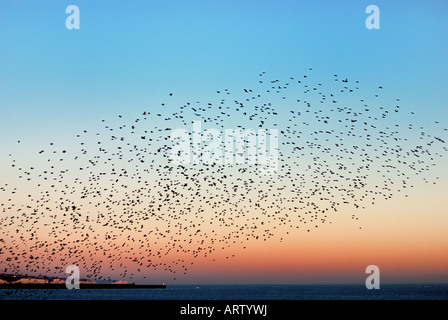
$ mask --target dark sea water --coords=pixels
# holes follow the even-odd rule
[[[0,300],[133,300],[448,300],[448,284],[426,286],[420,285],[382,285],[380,289],[368,290],[364,285],[201,285],[197,288],[193,285],[171,285],[164,289],[81,289],[77,290],[59,289],[37,290],[15,289],[0,289]]]

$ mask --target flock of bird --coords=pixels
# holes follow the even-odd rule
[[[233,249],[240,246],[246,248],[252,241],[283,240],[287,234],[294,232],[310,232],[323,224],[331,222],[334,215],[348,213],[360,225],[358,212],[366,206],[407,192],[420,177],[425,183],[435,183],[438,178],[431,175],[431,170],[447,150],[443,136],[447,132],[435,121],[433,129],[441,132],[434,135],[415,124],[416,116],[396,99],[382,98],[383,87],[363,88],[360,83],[345,76],[332,75],[322,82],[316,81],[311,67],[304,76],[290,77],[285,81],[267,78],[265,71],[259,74],[257,83],[252,87],[239,90],[219,89],[209,101],[191,101],[179,104],[175,93],[168,93],[165,101],[159,105],[150,107],[132,118],[122,114],[109,119],[98,119],[98,128],[82,130],[72,139],[77,142],[66,146],[53,142],[43,143],[40,150],[26,158],[9,155],[8,176],[17,176],[0,187],[0,273],[25,273],[40,276],[63,276],[67,265],[79,265],[82,277],[97,280],[110,280],[112,276],[130,280],[140,274],[150,279],[153,271],[171,274],[174,280],[180,275],[185,275],[197,259],[216,259],[218,253],[230,259],[234,254]],[[259,164],[192,163],[174,164],[169,158],[174,145],[169,136],[174,129],[181,128],[191,132],[192,121],[201,121],[203,128],[232,129],[278,129],[278,169],[273,175],[259,175]]]

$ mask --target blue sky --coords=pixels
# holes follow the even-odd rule
[[[36,148],[46,140],[67,144],[80,130],[97,127],[102,119],[116,119],[118,114],[138,115],[143,111],[159,110],[162,102],[170,101],[164,108],[175,110],[188,101],[206,102],[216,96],[216,91],[225,88],[240,90],[257,84],[259,72],[266,71],[268,78],[286,80],[291,76],[300,77],[312,66],[316,81],[330,81],[333,74],[360,80],[365,91],[383,84],[385,99],[400,98],[403,107],[416,111],[426,128],[433,125],[433,120],[448,117],[446,81],[448,52],[446,14],[448,6],[444,1],[291,1],[239,1],[233,0],[177,1],[6,1],[0,0],[0,140],[3,155],[18,151],[17,140]],[[380,30],[369,30],[365,27],[366,7],[374,3],[380,8]],[[67,30],[65,8],[72,3],[80,8],[80,30]],[[170,91],[176,94],[168,100]]]
[[[266,71],[275,78],[301,74],[311,65],[323,78],[334,73],[355,77],[373,85],[379,83],[390,86],[398,96],[408,95],[410,102],[426,111],[430,109],[445,114],[447,64],[444,60],[448,52],[446,15],[447,3],[442,1],[376,1],[381,13],[381,30],[366,30],[365,25],[367,1],[226,1],[0,1],[0,103],[3,135],[25,130],[48,128],[50,123],[59,129],[77,121],[96,121],[105,113],[116,113],[122,110],[137,110],[157,103],[172,91],[205,98],[215,90],[226,86],[243,87],[252,84],[260,71]],[[79,5],[81,15],[81,30],[66,30],[65,25],[65,7],[71,4]]]

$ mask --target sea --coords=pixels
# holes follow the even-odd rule
[[[247,300],[448,300],[448,284],[436,284],[430,285],[414,284],[402,285],[381,285],[380,289],[369,290],[363,285],[167,285],[166,289],[80,289],[76,290],[60,289],[0,289],[0,300],[236,300],[240,301]]]

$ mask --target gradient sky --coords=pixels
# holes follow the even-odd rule
[[[311,66],[316,78],[327,79],[335,73],[358,79],[367,87],[375,88],[380,84],[387,89],[385,99],[399,97],[402,104],[418,113],[420,123],[430,130],[438,119],[445,128],[448,117],[447,63],[448,5],[447,1],[286,1],[239,1],[235,0],[169,1],[10,1],[0,0],[0,172],[2,179],[14,184],[13,176],[5,169],[9,163],[8,154],[13,153],[26,159],[29,155],[16,142],[21,139],[29,148],[51,140],[70,148],[71,138],[84,128],[94,128],[102,118],[111,118],[119,114],[139,114],[142,110],[155,111],[169,92],[176,92],[172,106],[191,98],[205,101],[220,88],[242,88],[257,81],[257,76],[262,70],[279,79],[301,74]],[[178,280],[182,283],[365,283],[365,266],[373,264],[380,266],[382,281],[390,283],[430,282],[448,282],[448,206],[445,200],[448,183],[448,173],[439,165],[433,174],[440,177],[438,185],[420,183],[410,192],[408,198],[400,197],[368,207],[362,213],[362,230],[351,218],[350,209],[333,222],[310,234],[300,232],[266,243],[248,242],[249,250],[230,260],[217,256],[215,263],[205,259],[196,263],[187,276]],[[380,7],[381,30],[367,30],[365,9],[370,3]],[[71,4],[80,6],[80,30],[67,30],[65,7]],[[167,282],[163,273],[149,274],[147,282]]]

